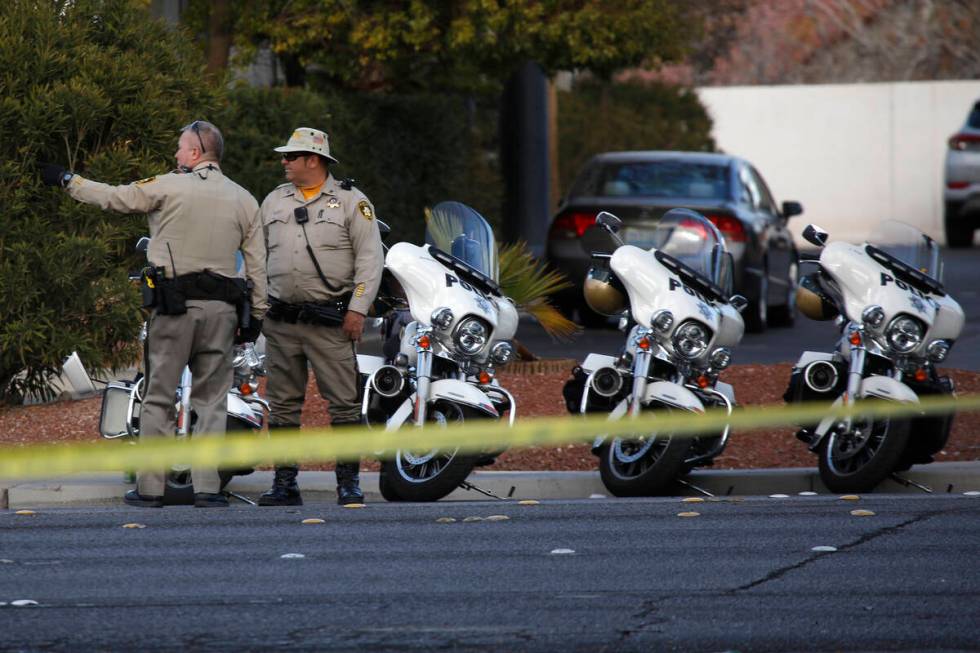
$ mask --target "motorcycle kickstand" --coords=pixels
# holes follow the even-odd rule
[[[893,472],[889,477],[896,482],[906,487],[914,487],[926,493],[933,493],[933,489],[927,486],[915,482],[909,479],[904,478]]]
[[[259,505],[254,501],[242,495],[225,489],[222,493],[225,497],[230,499],[233,498],[237,499],[249,505],[254,506]]]
[[[713,498],[715,495],[708,491],[694,484],[689,482],[682,479],[676,479],[676,482],[695,491],[704,495],[705,496]]]
[[[459,484],[459,487],[465,490],[470,491],[475,491],[497,500],[506,501],[507,499],[503,498],[488,490],[483,489],[476,486],[466,481],[464,481]]]

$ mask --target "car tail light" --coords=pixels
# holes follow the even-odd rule
[[[964,189],[970,185],[970,182],[964,181],[948,181],[946,185],[948,189],[955,190]]]
[[[549,238],[565,239],[569,239],[581,237],[588,228],[595,224],[596,213],[592,212],[569,211],[561,214],[555,219],[551,226],[549,233]]]
[[[960,151],[969,150],[980,150],[980,135],[974,134],[959,133],[952,136],[948,141],[948,145],[951,150],[956,150]]]
[[[744,225],[740,220],[732,216],[724,215],[705,215],[718,229],[725,238],[733,242],[745,242],[747,238]]]

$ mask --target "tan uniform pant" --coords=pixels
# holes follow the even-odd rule
[[[176,429],[175,395],[184,367],[189,365],[192,376],[191,403],[197,418],[194,429],[194,437],[223,437],[226,428],[227,410],[227,395],[233,382],[231,351],[238,318],[235,307],[223,301],[203,300],[187,300],[187,313],[180,315],[159,315],[154,312],[149,324],[148,337],[147,384],[140,417],[140,439],[174,437]],[[192,478],[195,492],[218,493],[221,487],[217,469],[193,467]],[[138,490],[142,495],[159,496],[164,494],[165,471],[140,471],[138,478]]]
[[[268,319],[263,324],[263,332],[266,338],[267,398],[270,404],[270,424],[294,427],[299,426],[308,382],[309,367],[312,367],[320,395],[328,401],[331,422],[336,424],[360,422],[359,385],[355,346],[340,327],[319,326],[299,323],[294,324]]]

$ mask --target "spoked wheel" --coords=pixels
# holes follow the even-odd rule
[[[398,449],[393,459],[382,461],[379,477],[379,486],[382,496],[389,501],[409,501],[426,502],[440,500],[458,487],[472,471],[476,461],[475,456],[459,454],[458,449],[440,449],[420,450]],[[428,410],[427,427],[444,427],[451,424],[459,424],[480,415],[467,407],[447,401],[440,400],[433,403]]]
[[[686,437],[657,432],[631,438],[615,438],[601,447],[599,454],[600,475],[604,485],[613,495],[622,497],[655,495],[665,492],[680,474],[692,440]]]
[[[827,488],[834,492],[870,492],[895,470],[909,440],[909,420],[856,418],[850,430],[844,433],[832,432],[821,445],[819,463],[820,476]]]
[[[167,473],[165,481],[164,501],[165,505],[190,505],[194,503],[194,491],[190,467],[175,466]],[[252,468],[219,469],[220,489],[222,491],[235,475],[245,475],[253,472]],[[256,430],[250,425],[234,417],[227,417],[226,433],[250,431]]]

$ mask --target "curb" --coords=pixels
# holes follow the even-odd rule
[[[48,507],[72,507],[92,505],[119,505],[122,494],[133,485],[124,483],[122,473],[88,473],[57,478],[20,482],[0,480],[0,509]],[[467,480],[473,485],[503,498],[567,500],[607,497],[609,493],[595,471],[476,471]],[[686,478],[686,482],[719,496],[729,495],[744,496],[811,492],[830,494],[821,482],[816,467],[736,470],[711,470],[695,471]],[[949,462],[918,466],[903,474],[904,478],[929,487],[937,494],[980,490],[980,462]],[[299,480],[306,502],[333,502],[335,498],[335,477],[333,472],[301,472]],[[271,486],[273,472],[265,471],[233,479],[227,489],[254,499]],[[366,502],[381,502],[377,472],[361,473]],[[876,489],[881,494],[909,493],[921,494],[922,490],[887,480]],[[491,500],[487,496],[472,490],[457,489],[442,501]],[[695,489],[677,484],[676,496],[699,495]]]

